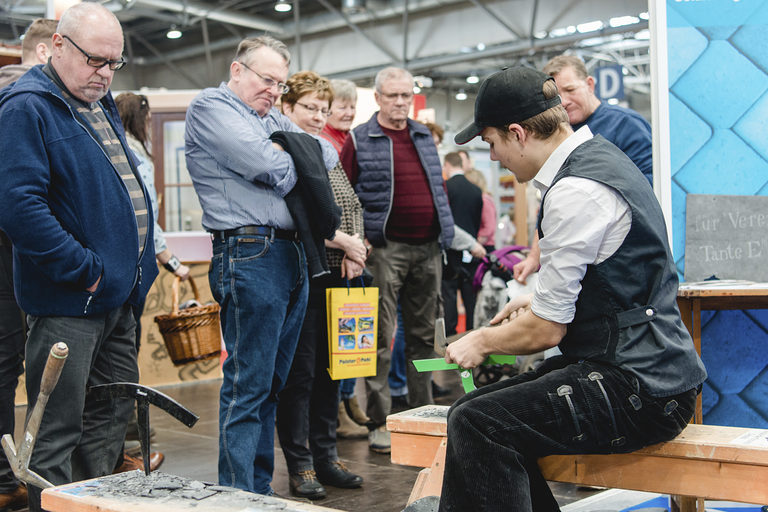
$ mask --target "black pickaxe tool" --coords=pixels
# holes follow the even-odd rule
[[[146,476],[150,474],[149,456],[150,452],[149,425],[149,404],[152,404],[169,414],[190,428],[196,423],[199,417],[168,396],[149,387],[134,383],[126,382],[118,382],[94,386],[89,389],[88,398],[94,400],[102,400],[126,398],[135,399],[137,403],[138,430],[144,468]]]
[[[39,393],[34,407],[28,418],[23,438],[19,442],[18,450],[15,448],[11,434],[5,434],[2,438],[2,446],[15,476],[26,483],[42,489],[53,487],[53,484],[29,469],[29,462],[40,425],[49,397],[58,381],[68,354],[68,348],[65,343],[60,342],[53,345],[49,354],[42,376]]]

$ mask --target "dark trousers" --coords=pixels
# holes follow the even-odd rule
[[[444,317],[447,336],[455,335],[458,322],[457,293],[460,291],[465,310],[466,330],[473,329],[474,312],[477,295],[472,285],[474,275],[480,261],[476,259],[469,263],[456,262],[451,268],[444,271],[441,287],[441,291],[444,304]]]
[[[405,333],[405,346],[406,374],[408,390],[408,406],[415,407],[433,403],[430,372],[419,373],[411,363],[414,359],[426,359],[434,356],[434,324],[439,312],[440,293],[439,289],[442,272],[440,247],[436,241],[417,245],[412,245],[388,240],[386,247],[374,248],[365,264],[373,276],[373,286],[379,287],[379,322],[377,342],[377,374],[366,378],[367,404],[367,414],[375,426],[384,425],[391,410],[391,398],[388,381],[391,357],[389,343],[395,332],[398,298],[401,306]]]
[[[314,468],[314,464],[337,460],[336,431],[339,397],[339,381],[331,380],[328,370],[329,364],[326,301],[325,294],[326,288],[345,286],[337,269],[329,276],[323,276],[311,280],[307,310],[292,364],[285,386],[279,394],[276,423],[278,436],[286,461],[289,474]]]
[[[62,341],[68,345],[69,353],[57,385],[51,395],[44,414],[30,463],[31,469],[55,485],[111,474],[121,452],[127,424],[131,416],[134,400],[126,399],[100,401],[86,400],[87,389],[92,386],[114,382],[138,382],[135,337],[135,321],[131,306],[125,305],[104,314],[85,318],[73,317],[39,317],[28,315],[29,331],[26,354],[27,364],[26,383],[30,413],[36,401],[43,370],[51,347],[54,343]],[[29,486],[30,511],[40,511],[40,489]]]
[[[14,433],[15,424],[14,410],[15,394],[19,376],[23,371],[24,347],[25,339],[23,329],[22,314],[14,298],[12,266],[12,249],[10,244],[1,244],[0,249],[0,436],[7,433]],[[0,449],[0,494],[8,493],[16,489],[18,483],[13,474],[4,452]]]
[[[576,362],[561,355],[546,360],[538,369],[479,389],[464,396],[453,405],[448,414],[448,442],[440,511],[498,511],[541,512],[558,511],[559,507],[538,468],[537,458],[552,454],[627,453],[648,445],[672,439],[684,428],[693,415],[697,390],[691,390],[675,396],[662,398],[652,397],[642,390],[634,376],[617,368],[591,362]]]

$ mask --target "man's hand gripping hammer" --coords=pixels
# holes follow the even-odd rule
[[[65,343],[60,342],[53,345],[49,354],[43,373],[37,400],[27,423],[23,439],[20,440],[18,449],[15,448],[11,434],[6,434],[1,438],[2,446],[15,476],[20,480],[42,489],[53,487],[53,484],[29,469],[29,462],[39,428],[49,397],[58,381],[68,354],[68,348]]]
[[[435,358],[433,359],[413,360],[413,364],[419,372],[455,369],[460,370],[460,375],[465,394],[476,389],[473,377],[472,370],[461,368],[456,363],[448,363],[442,358]],[[445,356],[446,348],[449,343],[457,340],[472,331],[469,331],[446,338],[445,331],[445,324],[443,318],[438,318],[435,323],[434,342],[434,347],[435,351],[438,355]],[[482,365],[506,364],[514,364],[516,357],[513,355],[489,355]]]

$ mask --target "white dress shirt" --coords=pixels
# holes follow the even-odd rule
[[[540,241],[541,254],[540,259],[541,267],[531,307],[533,313],[542,318],[562,324],[569,324],[574,318],[576,301],[581,290],[581,282],[589,264],[597,264],[607,259],[620,247],[631,227],[631,211],[627,202],[612,188],[593,180],[571,176],[561,179],[552,187],[553,179],[567,158],[578,146],[592,138],[592,133],[585,125],[569,137],[552,153],[533,180],[533,184],[540,190],[544,198],[541,206],[544,210],[542,229],[545,236]]]

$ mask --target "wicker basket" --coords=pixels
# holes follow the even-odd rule
[[[219,315],[220,308],[218,304],[212,304],[179,310],[179,288],[180,278],[176,277],[172,286],[172,310],[170,314],[164,315],[158,315],[153,319],[158,325],[171,359],[175,366],[180,366],[188,363],[216,357],[221,354],[221,335]],[[189,279],[196,301],[200,301],[198,290],[191,275]]]

